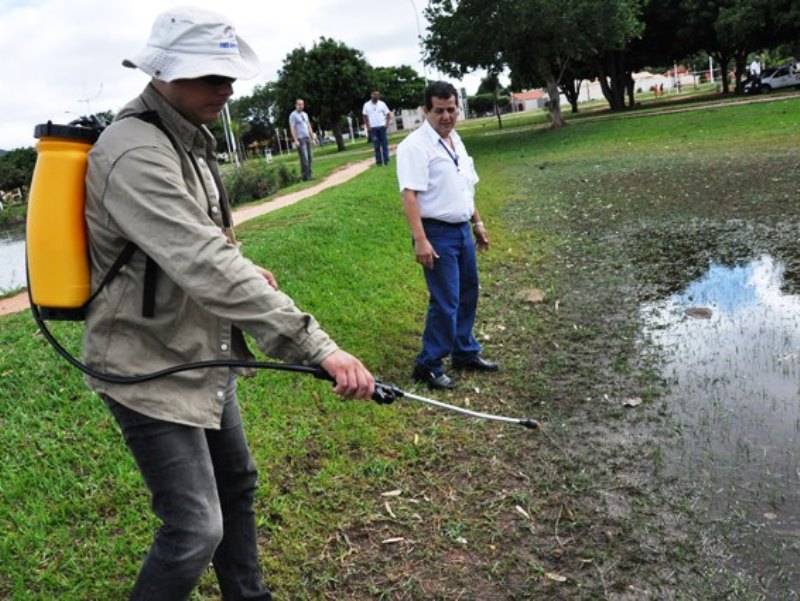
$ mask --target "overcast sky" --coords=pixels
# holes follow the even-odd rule
[[[395,66],[408,63],[424,76],[418,35],[427,25],[421,12],[427,0],[268,0],[260,2],[240,0],[206,1],[137,0],[122,2],[111,0],[0,0],[0,54],[3,58],[0,72],[0,150],[35,145],[32,135],[34,125],[49,120],[66,123],[77,115],[106,110],[116,111],[139,93],[149,79],[142,72],[122,67],[120,61],[143,48],[156,15],[169,7],[189,4],[223,13],[233,22],[239,35],[253,47],[261,60],[262,72],[256,79],[235,83],[236,95],[249,94],[255,85],[276,79],[284,57],[298,46],[311,47],[320,36],[331,37],[361,51],[372,66]],[[462,84],[471,95],[476,92],[481,74],[466,77]]]

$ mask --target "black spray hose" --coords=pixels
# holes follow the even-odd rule
[[[319,366],[310,366],[296,365],[274,362],[265,362],[238,360],[212,360],[196,362],[173,366],[151,373],[127,376],[96,371],[81,362],[67,351],[56,339],[48,329],[37,306],[32,299],[29,286],[28,293],[31,310],[35,321],[43,336],[68,363],[90,377],[106,382],[118,384],[132,384],[146,382],[179,372],[197,369],[221,367],[235,367],[265,369],[309,374],[318,379],[335,382],[334,378]],[[473,411],[410,393],[389,384],[375,380],[375,389],[371,399],[380,404],[392,404],[397,398],[405,397],[454,412],[477,418],[519,425],[529,429],[540,429],[540,423],[530,418],[521,419]]]

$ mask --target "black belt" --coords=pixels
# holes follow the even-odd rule
[[[422,218],[423,224],[433,224],[447,226],[456,227],[460,227],[467,223],[466,221],[462,222],[453,223],[431,218]]]

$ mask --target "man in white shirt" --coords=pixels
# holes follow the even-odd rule
[[[391,119],[391,112],[387,105],[380,98],[380,93],[377,91],[372,91],[370,99],[364,105],[362,111],[365,127],[373,144],[376,162],[377,165],[389,165],[389,154],[387,130]]]
[[[416,380],[426,382],[430,388],[454,388],[454,382],[444,371],[443,360],[450,355],[452,368],[480,371],[497,371],[498,365],[479,356],[482,348],[472,334],[478,301],[478,275],[475,248],[489,249],[489,239],[474,202],[474,188],[479,179],[472,160],[454,128],[458,117],[458,98],[456,89],[449,83],[440,81],[430,84],[425,91],[425,120],[422,126],[400,143],[397,153],[397,172],[404,208],[413,238],[416,261],[422,265],[430,297],[421,350],[416,359],[412,377]]]

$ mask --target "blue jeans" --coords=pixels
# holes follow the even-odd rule
[[[298,138],[298,151],[301,169],[301,179],[304,181],[309,180],[312,176],[312,151],[310,138]]]
[[[425,219],[423,225],[427,238],[439,256],[435,261],[433,269],[423,268],[430,297],[422,343],[422,350],[415,360],[417,364],[431,371],[437,376],[443,372],[443,359],[450,355],[453,363],[462,363],[470,360],[479,354],[481,347],[472,333],[476,315],[478,296],[478,276],[475,247],[469,223],[451,224]]]
[[[387,128],[384,126],[370,128],[370,137],[373,144],[375,155],[376,165],[389,164],[389,154]]]
[[[227,392],[220,430],[208,430],[154,419],[131,410],[104,395],[104,400],[118,423],[128,446],[151,493],[151,507],[162,523],[140,570],[130,599],[175,601],[187,599],[209,563],[213,564],[224,600],[270,600],[271,595],[262,579],[258,561],[255,520],[253,506],[257,475],[244,435],[236,394],[235,379],[232,375]]]

